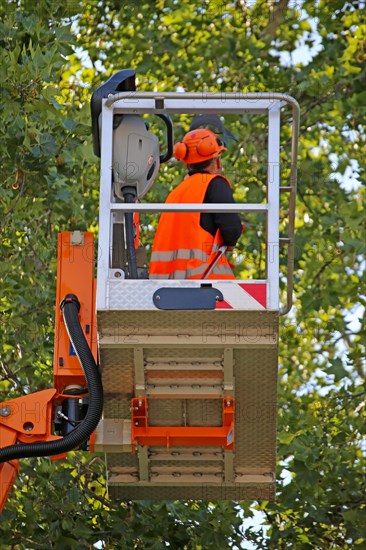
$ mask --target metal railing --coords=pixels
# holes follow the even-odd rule
[[[240,92],[217,93],[207,92],[123,92],[112,95],[103,101],[103,112],[132,113],[136,114],[149,113],[158,114],[163,112],[172,113],[224,113],[229,114],[252,113],[271,114],[283,106],[288,105],[292,110],[291,167],[290,171],[289,184],[279,187],[279,192],[289,192],[288,232],[287,236],[279,238],[279,244],[288,246],[287,263],[287,274],[286,303],[279,311],[281,315],[288,313],[292,306],[294,261],[295,217],[297,177],[297,164],[300,111],[297,101],[289,95],[275,92],[246,93]],[[225,212],[257,212],[269,210],[268,204],[238,204],[234,205],[190,204],[131,204],[111,203],[109,202],[110,212],[123,211],[133,211],[156,212],[167,211],[182,212],[186,211]],[[111,114],[104,118],[111,120]],[[108,150],[106,145],[104,151]]]

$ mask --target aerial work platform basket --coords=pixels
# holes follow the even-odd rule
[[[279,318],[292,308],[297,150],[299,126],[299,106],[291,96],[278,93],[140,93],[135,91],[135,72],[129,69],[118,72],[93,93],[91,104],[94,153],[101,158],[100,201],[97,283],[94,279],[94,234],[78,231],[59,233],[54,358],[54,388],[0,402],[0,513],[19,471],[19,458],[49,456],[62,459],[71,450],[102,451],[106,456],[108,490],[112,500],[184,499],[274,500],[275,493],[277,392]],[[259,203],[212,204],[136,203],[147,194],[158,173],[159,165],[172,157],[174,140],[172,118],[183,115],[207,116],[265,115],[268,128],[266,197]],[[232,212],[265,217],[265,273],[263,278],[233,279],[213,279],[219,256],[211,251],[215,261],[203,263],[202,279],[149,279],[145,248],[136,250],[137,240],[134,230],[139,212]],[[282,107],[290,107],[293,113],[286,124],[291,128],[290,181],[280,183],[280,119]],[[143,115],[157,115],[165,124],[168,150],[161,155],[158,136],[150,131]],[[280,236],[280,194],[287,196],[287,207],[281,206],[281,220],[288,234]],[[287,249],[287,256],[280,272],[280,247]],[[214,117],[224,134],[229,135],[218,117]],[[285,304],[279,304],[283,292]],[[190,126],[198,127],[196,118]]]
[[[104,414],[95,434],[95,450],[106,452],[109,492],[112,499],[243,499],[273,500],[275,491],[278,340],[278,315],[287,313],[292,306],[292,281],[294,246],[294,222],[299,111],[296,101],[285,94],[269,93],[225,93],[225,102],[220,94],[120,92],[102,100],[100,122],[102,131],[101,146],[101,174],[97,288],[97,318],[99,354],[105,397]],[[115,115],[136,114],[174,115],[216,113],[223,115],[262,114],[268,117],[267,199],[261,204],[130,204],[117,199],[112,191],[111,167],[113,163],[113,123]],[[261,280],[162,280],[125,279],[121,268],[114,262],[116,237],[122,214],[126,212],[159,212],[163,211],[238,212],[264,212],[266,216],[266,278]],[[280,113],[283,106],[292,107],[292,133],[290,182],[280,185]],[[281,244],[288,247],[286,304],[281,307],[279,301],[279,251]],[[284,238],[279,235],[280,192],[289,193],[288,233]],[[194,304],[184,298],[184,292],[195,292]]]

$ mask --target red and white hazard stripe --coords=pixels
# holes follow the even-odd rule
[[[224,297],[224,300],[216,303],[216,309],[231,309],[254,310],[265,310],[267,305],[267,300],[266,296],[267,292],[267,286],[265,282],[261,283],[243,283],[214,281],[213,287],[221,291]]]

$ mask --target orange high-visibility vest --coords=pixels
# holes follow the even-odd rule
[[[214,237],[200,226],[200,212],[167,213],[161,215],[154,241],[150,265],[150,279],[200,279],[223,242],[219,229]],[[197,173],[188,177],[169,194],[166,203],[203,203],[208,185],[218,174]],[[225,255],[223,255],[207,279],[235,279]],[[224,178],[229,185],[229,181]]]

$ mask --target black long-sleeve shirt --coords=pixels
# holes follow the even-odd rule
[[[200,214],[200,226],[214,236],[219,228],[225,245],[230,247],[235,245],[241,234],[242,230],[241,222],[238,214],[234,213],[205,213]],[[225,179],[218,175],[209,184],[204,199],[203,203],[235,203],[232,190]]]

